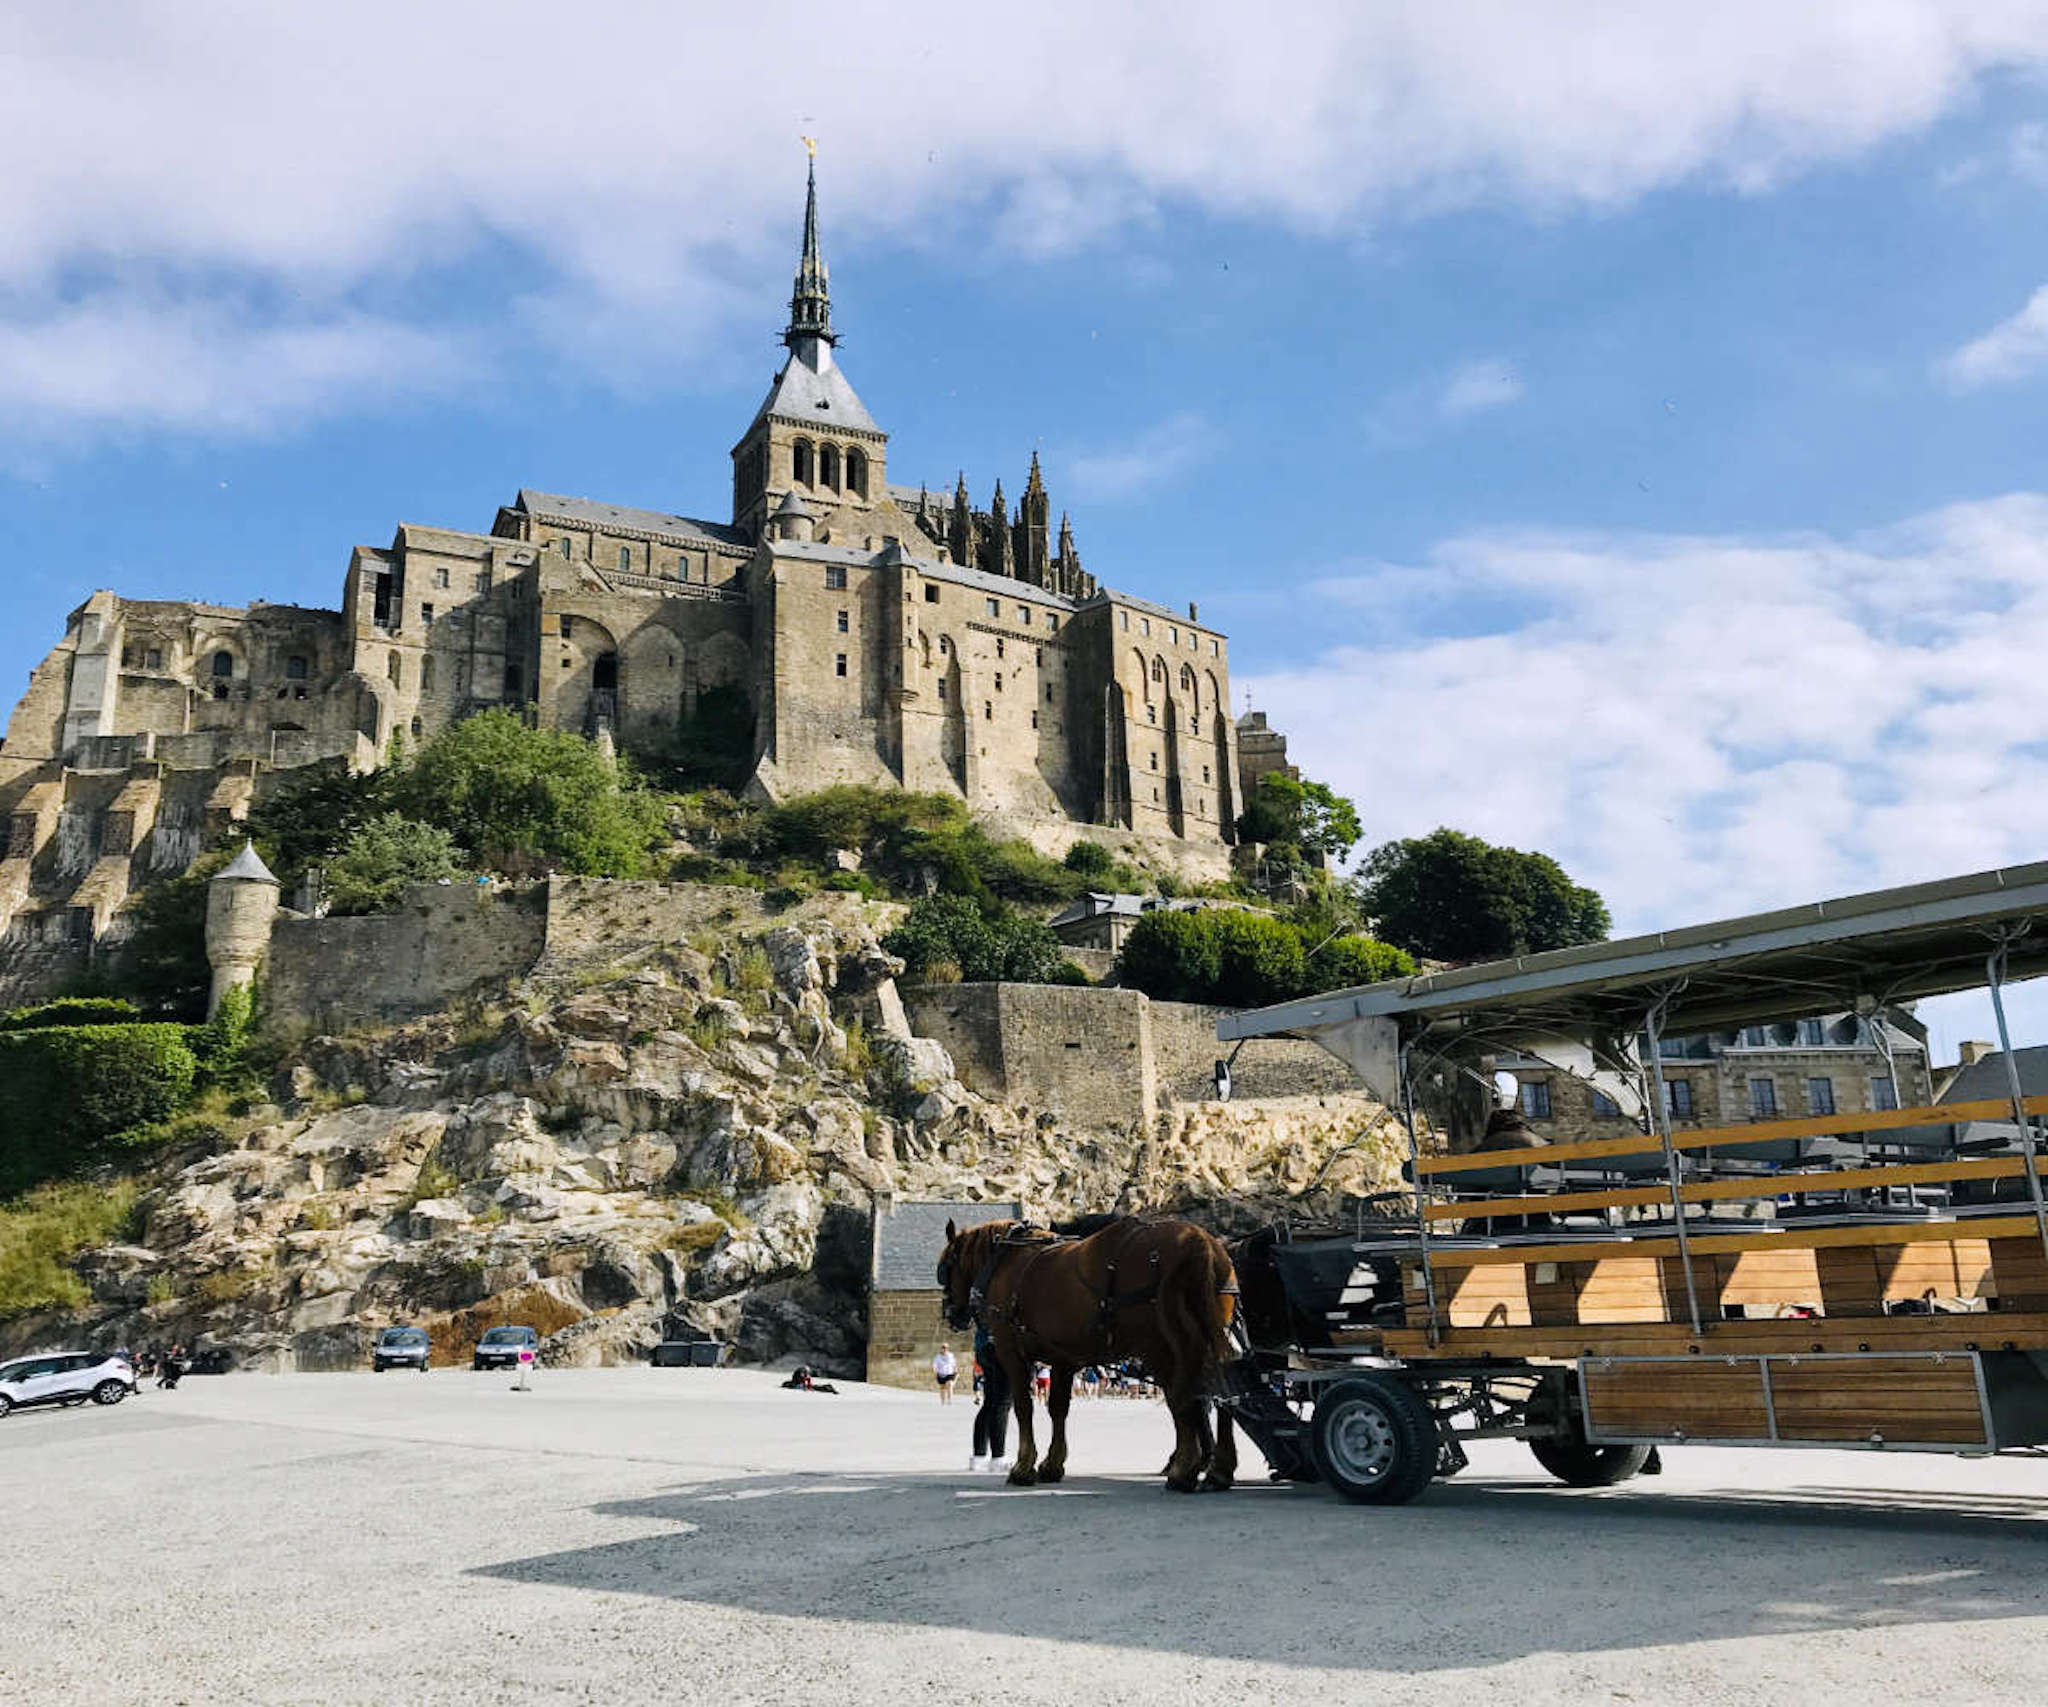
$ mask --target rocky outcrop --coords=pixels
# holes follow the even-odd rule
[[[255,1367],[360,1367],[379,1328],[399,1321],[427,1326],[439,1361],[458,1361],[487,1327],[519,1321],[542,1332],[544,1362],[581,1365],[638,1358],[666,1335],[714,1334],[754,1361],[796,1358],[839,1375],[861,1372],[870,1208],[876,1192],[971,1201],[1020,1199],[1046,1216],[1108,1208],[1167,1208],[1229,1218],[1283,1200],[1321,1210],[1388,1184],[1395,1164],[1383,1112],[1362,1098],[1306,1097],[1275,1104],[1175,1106],[1150,1129],[1085,1130],[969,1093],[937,1043],[889,1035],[892,962],[865,930],[827,921],[724,942],[714,954],[674,945],[602,976],[531,980],[487,1026],[442,1015],[376,1035],[317,1038],[298,1048],[271,1094],[210,1152],[167,1168],[138,1205],[138,1242],[92,1252],[78,1264],[97,1306],[83,1330],[99,1343],[200,1342],[227,1346]],[[47,1339],[52,1322],[21,1321],[0,1332],[0,1349]]]

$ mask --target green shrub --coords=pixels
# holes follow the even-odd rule
[[[209,881],[232,857],[227,849],[218,849],[203,857],[183,874],[148,885],[123,913],[131,922],[130,935],[114,969],[116,986],[148,1013],[196,1020],[203,1016],[212,973],[205,946],[205,923]]]
[[[131,1023],[140,1017],[138,1010],[126,998],[86,996],[66,998],[17,1009],[0,1015],[0,1032],[68,1026]]]
[[[1063,861],[1065,869],[1089,878],[1107,878],[1113,873],[1118,863],[1110,851],[1099,843],[1082,839],[1069,847]]]
[[[907,976],[914,981],[942,981],[931,976],[947,965],[957,969],[956,977],[966,981],[1062,982],[1058,969],[1066,964],[1058,941],[1043,923],[1017,915],[999,904],[981,904],[961,895],[938,895],[915,901],[903,923],[883,940],[884,948],[905,960]]]
[[[1346,936],[1316,945],[1292,922],[1239,908],[1149,912],[1140,918],[1125,941],[1118,964],[1121,981],[1156,998],[1233,1007],[1260,1006],[1318,992],[1413,973],[1414,963],[1403,951],[1361,936]]]
[[[134,1182],[123,1178],[106,1185],[73,1183],[43,1185],[10,1204],[0,1205],[0,1320],[38,1310],[83,1308],[89,1301],[86,1287],[69,1265],[79,1253],[119,1238],[130,1220],[139,1191]]]
[[[127,1133],[144,1139],[143,1130],[175,1113],[193,1089],[199,1067],[183,1028],[165,1023],[118,1026],[76,1026],[0,1034],[0,1196],[11,1194],[101,1159],[118,1147],[111,1141]]]
[[[390,911],[406,886],[452,878],[458,874],[458,850],[453,836],[443,827],[387,812],[356,827],[327,871],[325,888],[331,912],[344,917]]]

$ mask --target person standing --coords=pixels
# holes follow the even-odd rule
[[[982,1394],[973,1422],[970,1470],[1002,1471],[1009,1467],[1005,1452],[1012,1391],[986,1328],[976,1323],[974,1355],[982,1371]]]
[[[954,1385],[957,1375],[957,1365],[948,1343],[942,1343],[931,1363],[941,1405],[950,1404]]]

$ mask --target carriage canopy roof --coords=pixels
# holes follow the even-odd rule
[[[2048,862],[2038,862],[1684,928],[1386,981],[1227,1016],[1216,1028],[1222,1041],[1287,1034],[1313,1034],[1360,1019],[1395,1020],[1405,1037],[1457,1031],[1509,1042],[1515,1035],[1580,1036],[1633,1033],[1659,993],[1674,988],[1662,1024],[1664,1033],[1712,1030],[1897,1002],[1981,986],[1998,929],[2028,927],[2009,947],[2008,979],[2048,974]]]

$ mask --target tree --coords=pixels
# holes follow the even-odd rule
[[[389,809],[395,776],[385,769],[357,775],[341,765],[322,765],[291,774],[279,788],[255,802],[244,826],[270,867],[288,891],[308,867],[323,865],[337,855],[361,826]]]
[[[937,895],[915,901],[903,923],[882,941],[886,950],[905,959],[907,976],[917,982],[944,968],[952,968],[959,979],[969,982],[1004,981],[1038,983],[1065,983],[1078,981],[1056,938],[1043,923],[1017,915],[999,904],[987,907],[964,895]]]
[[[1604,940],[1612,922],[1599,894],[1577,884],[1549,856],[1494,845],[1448,828],[1439,828],[1425,837],[1386,842],[1367,856],[1359,875],[1360,893],[1381,937],[1421,956],[1463,962],[1506,957]]]
[[[406,817],[447,826],[461,846],[488,868],[519,876],[550,868],[576,874],[628,878],[648,875],[650,851],[665,831],[662,801],[639,785],[629,766],[607,761],[594,744],[573,733],[532,729],[513,711],[492,708],[455,724],[435,736],[394,780],[393,803]]]
[[[326,888],[331,912],[343,915],[375,913],[389,910],[407,885],[451,878],[458,872],[458,851],[453,837],[443,828],[387,812],[358,827],[328,868]]]
[[[1332,862],[1341,860],[1357,842],[1362,832],[1354,803],[1321,783],[1294,779],[1276,771],[1262,775],[1236,826],[1245,841],[1296,848]]]
[[[1414,961],[1402,950],[1357,934],[1322,940],[1311,938],[1294,921],[1234,907],[1196,910],[1154,910],[1141,917],[1126,939],[1117,968],[1122,982],[1158,999],[1234,1007],[1256,1006],[1414,972]]]

